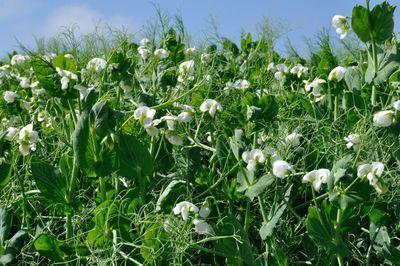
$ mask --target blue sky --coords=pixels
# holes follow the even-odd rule
[[[338,14],[351,16],[352,7],[356,4],[365,5],[365,0],[357,0],[353,1],[345,0],[251,0],[244,1],[234,0],[159,0],[155,1],[129,0],[117,0],[113,1],[105,0],[70,1],[62,0],[0,0],[0,33],[2,37],[0,44],[0,57],[4,57],[9,52],[17,48],[17,39],[26,46],[34,47],[34,36],[41,37],[53,37],[60,31],[61,27],[73,24],[79,25],[81,33],[90,33],[99,21],[113,25],[117,27],[124,25],[130,33],[135,33],[140,39],[143,27],[150,20],[155,17],[155,9],[152,2],[157,3],[162,10],[172,14],[181,14],[183,20],[191,35],[199,39],[205,38],[205,33],[210,27],[209,18],[213,17],[217,23],[221,35],[237,41],[242,31],[256,32],[259,24],[266,19],[277,21],[283,25],[286,33],[282,40],[290,39],[293,44],[301,49],[305,47],[305,39],[314,37],[323,27],[330,27],[330,22],[333,15]],[[400,19],[399,9],[395,11],[396,31],[399,29]],[[372,0],[371,5],[382,2],[378,0]],[[395,4],[395,0],[389,0],[390,3]],[[277,49],[283,51],[283,46]]]

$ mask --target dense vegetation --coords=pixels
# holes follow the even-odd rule
[[[0,185],[0,265],[126,265],[384,265],[400,265],[400,170],[400,99],[400,41],[393,32],[395,8],[386,1],[372,8],[368,5],[354,7],[351,18],[338,15],[331,20],[342,41],[340,54],[335,52],[327,35],[322,34],[309,56],[305,59],[293,51],[286,58],[275,52],[272,31],[265,31],[256,39],[250,34],[243,35],[240,45],[222,37],[202,48],[193,48],[187,45],[184,27],[170,27],[164,23],[159,33],[151,32],[137,44],[123,34],[116,34],[111,42],[96,35],[77,38],[70,31],[57,41],[39,43],[37,50],[10,54],[0,67]],[[366,45],[357,48],[346,40],[350,33]]]

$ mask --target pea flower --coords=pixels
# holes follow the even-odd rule
[[[265,157],[263,151],[259,149],[254,149],[250,151],[246,151],[242,153],[242,158],[245,163],[247,163],[247,167],[246,167],[248,171],[253,172],[256,170],[256,165],[259,163],[264,163],[265,161]]]
[[[325,183],[325,184],[329,182],[330,176],[330,170],[322,168],[321,169],[315,170],[312,171],[303,176],[302,181],[302,183],[305,183],[309,182],[313,184],[312,185],[315,191],[319,192],[320,189],[322,184]]]
[[[20,87],[25,89],[30,87],[29,79],[26,77],[18,77],[18,78],[20,82],[19,81],[19,86],[22,86]]]
[[[184,62],[179,65],[179,73],[178,80],[179,82],[183,82],[186,80],[193,80],[194,78],[194,60],[190,60]]]
[[[394,112],[390,110],[385,110],[387,111],[381,111],[377,113],[373,116],[373,123],[375,126],[384,127],[388,127],[393,124],[394,114]]]
[[[222,112],[223,110],[222,106],[220,103],[213,99],[206,99],[200,106],[199,110],[203,113],[208,111],[211,117],[214,117],[216,112],[217,111],[218,111]]]
[[[203,205],[200,209],[199,213],[200,217],[201,217],[205,219],[206,218],[210,215],[211,211],[211,209],[210,209],[208,204]]]
[[[286,145],[294,147],[296,147],[300,145],[300,139],[302,136],[302,135],[297,133],[293,133],[289,135],[285,138],[285,141]]]
[[[187,48],[185,51],[185,54],[188,55],[193,54],[194,53],[196,49],[193,47],[189,47],[191,48]]]
[[[359,151],[361,142],[359,134],[351,134],[346,137],[344,137],[344,140],[347,141],[346,147],[350,149],[353,148],[354,151],[357,152]]]
[[[20,65],[24,63],[30,59],[30,58],[31,57],[22,55],[16,54],[18,55],[14,55],[11,59],[10,63],[12,64],[10,65]]]
[[[275,177],[283,178],[292,173],[295,173],[295,171],[291,165],[285,161],[283,160],[277,159],[279,160],[275,160],[272,165],[272,171]]]
[[[306,92],[310,92],[312,89],[312,94],[315,96],[319,96],[322,89],[322,85],[326,83],[326,80],[318,78],[315,78],[312,82],[306,81],[308,80],[303,80],[303,82],[305,85],[305,90]]]
[[[7,103],[12,103],[16,100],[15,99],[19,97],[18,94],[12,91],[6,91],[3,93],[4,99]]]
[[[169,56],[169,52],[165,49],[157,49],[154,51],[154,55],[160,58],[160,59],[164,59],[168,57]]]
[[[139,54],[143,60],[146,60],[150,53],[150,50],[149,50],[143,46],[139,46],[137,49],[137,50]]]
[[[153,118],[156,112],[156,110],[148,107],[146,106],[139,106],[134,112],[134,119],[137,120],[142,124],[144,128],[147,128],[153,125]]]
[[[182,219],[186,221],[188,219],[189,213],[190,212],[198,213],[199,212],[199,208],[197,206],[190,202],[186,201],[183,201],[179,203],[172,209],[175,215],[181,214],[182,215]]]
[[[348,34],[351,30],[351,29],[347,22],[347,17],[340,15],[335,15],[332,19],[332,25],[336,30],[337,33],[340,34],[340,39],[344,39]]]
[[[249,88],[250,86],[250,82],[246,80],[242,80],[241,79],[237,80],[234,84],[234,87],[238,89],[245,90]]]
[[[107,61],[105,59],[99,58],[93,58],[88,62],[87,67],[88,70],[92,69],[96,71],[97,72],[99,72],[106,68],[107,64]]]
[[[215,235],[215,233],[212,227],[206,222],[202,220],[196,219],[193,222],[193,223],[195,226],[194,231],[199,234],[210,235]]]
[[[392,103],[392,107],[397,111],[400,111],[400,100],[398,100]]]
[[[333,80],[337,80],[335,81],[340,82],[344,77],[347,70],[346,68],[341,66],[337,66],[332,70],[331,71],[328,76],[328,80],[330,81]]]
[[[6,130],[7,134],[6,133],[5,137],[7,140],[12,141],[18,134],[18,129],[14,127],[10,127]]]
[[[370,164],[363,164],[357,167],[357,176],[361,178],[363,177],[367,177],[371,186],[376,185],[378,181],[378,178],[382,176],[384,169],[384,165],[380,162],[374,162]]]
[[[150,42],[151,41],[147,38],[143,38],[140,42],[141,45],[143,46],[147,46]]]
[[[61,68],[57,67],[56,66],[56,70],[58,74],[62,77],[61,80],[62,90],[66,90],[68,87],[68,83],[69,85],[70,80],[78,80],[78,76],[70,71],[66,70],[62,70]]]
[[[298,64],[295,65],[295,66],[291,68],[290,73],[295,75],[299,78],[304,75],[307,75],[309,70],[308,68],[303,66],[304,65]]]
[[[29,150],[33,150],[32,151],[36,150],[36,145],[35,143],[39,140],[39,136],[37,131],[33,130],[33,124],[31,123],[22,128],[19,132],[18,143],[19,141],[19,150],[23,156],[25,156],[29,154]]]
[[[187,123],[191,121],[195,112],[194,108],[192,106],[186,105],[181,105],[178,107],[182,108],[183,112],[182,112],[177,116],[177,120],[180,122]]]

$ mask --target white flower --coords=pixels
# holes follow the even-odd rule
[[[234,87],[238,89],[245,90],[249,88],[250,86],[250,82],[246,80],[242,80],[241,79],[237,80],[234,84]]]
[[[397,111],[400,111],[400,100],[398,100],[392,103],[392,107]]]
[[[295,147],[300,145],[300,137],[302,137],[302,135],[297,133],[293,133],[289,135],[285,138],[285,144],[287,145],[291,145],[289,146]]]
[[[387,111],[381,111],[377,113],[373,116],[373,124],[376,126],[383,127],[387,127],[393,124],[394,114],[394,112],[390,110],[385,110]]]
[[[29,79],[26,77],[19,77],[21,78],[17,78],[20,80],[19,85],[23,88],[25,89],[30,87]]]
[[[328,80],[330,81],[334,79],[338,82],[340,82],[344,77],[347,70],[346,68],[341,66],[337,66],[330,72],[328,76]]]
[[[218,111],[222,112],[223,110],[223,109],[220,103],[215,100],[211,99],[206,99],[200,106],[200,111],[204,113],[204,112],[208,111],[211,117],[214,117],[217,110]]]
[[[261,164],[265,162],[265,157],[263,151],[259,149],[254,149],[250,151],[246,151],[242,153],[242,158],[245,163],[247,163],[247,167],[246,167],[248,171],[253,172],[256,170],[256,164],[261,163]]]
[[[282,178],[283,178],[292,173],[295,173],[295,171],[291,165],[285,161],[281,160],[275,160],[272,165],[273,174],[277,177]]]
[[[296,74],[299,79],[302,75],[307,75],[309,70],[308,68],[303,66],[304,65],[298,64],[294,66],[290,71],[290,73],[294,74],[295,76]]]
[[[189,55],[194,53],[196,49],[193,47],[192,48],[188,48],[185,50],[185,54]]]
[[[22,64],[26,61],[30,59],[29,56],[27,56],[16,54],[18,55],[14,55],[11,59],[11,65],[18,65]]]
[[[285,76],[283,72],[279,71],[275,72],[274,75],[275,79],[279,80],[279,81],[283,80],[283,79]]]
[[[12,91],[6,91],[3,93],[4,99],[7,103],[12,103],[16,100],[15,99],[19,97],[18,94]]]
[[[193,222],[193,223],[195,226],[194,231],[199,234],[211,235],[215,235],[215,233],[212,227],[206,222],[202,220],[196,219]]]
[[[143,125],[143,126],[145,129],[150,127],[153,126],[153,118],[156,112],[156,110],[154,109],[152,109],[146,106],[139,106],[134,112],[134,119],[139,120]]]
[[[325,183],[325,184],[329,182],[330,176],[330,170],[322,168],[320,169],[311,171],[304,176],[303,177],[302,182],[305,183],[309,182],[312,183],[313,187],[315,190],[315,191],[319,192],[320,189],[322,184]]]
[[[147,46],[149,44],[150,40],[147,38],[143,38],[140,42],[141,45],[143,46]]]
[[[326,83],[327,82],[323,79],[315,78],[312,82],[306,81],[308,80],[303,80],[303,83],[305,83],[305,90],[306,92],[310,92],[312,90],[313,95],[316,96],[320,95],[320,92],[322,88],[322,85]]]
[[[62,77],[61,80],[62,90],[64,90],[68,88],[68,85],[71,79],[74,80],[78,80],[78,76],[70,71],[66,70],[62,70],[61,68],[57,67],[56,66],[56,70],[58,74]]]
[[[180,122],[188,123],[189,122],[192,120],[193,114],[190,112],[182,112],[177,116],[177,120]]]
[[[267,67],[267,71],[274,71],[275,69],[275,65],[272,61],[271,63],[269,63]]]
[[[207,218],[210,214],[211,213],[211,209],[209,208],[208,204],[203,205],[200,209],[199,213],[200,217],[204,218],[203,219]]]
[[[74,56],[71,54],[65,54],[64,57],[69,59],[74,60]]]
[[[359,134],[351,134],[346,137],[344,137],[344,140],[347,141],[346,147],[350,149],[353,148],[355,152],[358,152],[360,148],[361,141],[360,136]]]
[[[182,215],[182,219],[186,221],[189,215],[189,212],[195,212],[195,213],[199,212],[199,208],[197,206],[190,202],[186,201],[183,201],[179,203],[172,209],[175,215],[181,214]]]
[[[179,72],[178,81],[181,82],[185,81],[186,80],[192,80],[194,79],[193,74],[194,76],[194,60],[190,60],[184,62],[179,65]]]
[[[172,145],[179,146],[183,145],[183,141],[180,136],[177,135],[173,133],[170,132],[172,131],[167,131],[167,133],[165,135],[167,139]]]
[[[150,52],[151,51],[146,48],[142,46],[139,46],[137,49],[138,52],[143,60],[147,59],[148,55],[149,57]]]
[[[19,132],[18,143],[19,141],[19,149],[22,155],[25,156],[29,154],[29,150],[33,150],[33,152],[36,148],[35,142],[36,143],[39,139],[39,137],[38,132],[33,130],[33,124],[31,123],[22,128]]]
[[[362,177],[367,177],[371,186],[377,185],[378,179],[377,177],[381,177],[383,173],[384,169],[384,165],[382,163],[378,162],[374,162],[371,164],[365,164],[358,166],[357,172],[357,176],[361,178]]]
[[[347,17],[340,15],[335,15],[332,19],[332,25],[336,30],[337,33],[340,34],[340,39],[344,39],[348,34],[351,30],[351,29],[347,22]]]
[[[203,53],[201,55],[201,63],[204,64],[208,63],[209,62],[211,58],[211,54]]]
[[[169,52],[165,49],[157,49],[154,51],[154,55],[160,58],[160,59],[164,59],[168,57],[169,56]]]
[[[97,72],[99,72],[106,68],[107,64],[107,61],[105,59],[99,58],[92,58],[88,63],[86,68],[89,70],[92,69],[96,71]]]
[[[17,135],[18,133],[18,129],[13,127],[10,127],[6,130],[7,134],[5,136],[6,139],[10,141],[14,139]]]

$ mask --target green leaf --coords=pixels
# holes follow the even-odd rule
[[[237,174],[237,183],[240,185],[237,187],[237,191],[239,192],[243,192],[245,191],[253,184],[254,180],[254,172],[248,171],[248,170],[244,168],[243,171],[239,171]],[[247,176],[247,181],[246,179]]]
[[[279,220],[283,214],[286,208],[286,202],[288,202],[293,185],[290,185],[290,186],[287,190],[284,195],[284,200],[277,206],[273,206],[269,214],[269,220],[267,223],[263,222],[262,227],[261,227],[259,232],[262,240],[264,240],[268,237],[272,236],[274,230]]]
[[[35,180],[37,186],[44,198],[53,202],[54,203],[59,203],[66,204],[67,186],[67,182],[61,174],[54,167],[47,163],[43,161],[39,161],[35,158],[31,163],[32,176]]]
[[[254,198],[261,194],[267,187],[274,183],[275,179],[276,178],[272,175],[263,175],[256,183],[247,188],[247,190],[245,193],[245,194],[252,202],[254,199]]]
[[[2,163],[1,165],[0,163],[0,191],[7,185],[11,178],[12,169],[11,165],[6,163]]]
[[[67,70],[73,72],[74,74],[77,70],[77,67],[75,62],[73,59],[65,57],[65,54],[61,54],[54,58],[53,62],[54,68],[58,67],[63,70]]]
[[[62,248],[60,248],[63,244],[63,242],[56,239],[55,236],[48,234],[45,233],[41,234],[35,239],[34,244],[35,250],[37,251],[43,256],[55,262],[61,262],[65,260],[66,256],[65,252],[60,249]]]
[[[371,27],[369,19],[369,13],[368,9],[362,6],[358,5],[357,5],[353,8],[352,13],[352,20],[351,18],[353,32],[354,31],[355,32],[359,39],[365,43],[370,41],[371,40],[371,36],[370,29]]]
[[[372,188],[367,181],[359,179],[358,179],[354,185],[349,189],[345,191],[340,191],[339,195],[337,200],[338,200],[341,209],[345,209],[351,206],[353,206],[363,202],[366,202],[369,198],[372,192]]]
[[[4,247],[5,246],[5,242],[8,238],[10,230],[12,223],[12,216],[10,213],[10,212],[3,208],[0,208],[0,243],[1,247]]]
[[[378,72],[375,77],[374,69],[374,65],[372,57],[369,54],[368,59],[368,66],[365,75],[365,80],[368,84],[373,82],[377,85],[387,82],[390,76],[399,68],[400,64],[400,50],[395,43],[391,48],[385,51],[379,50],[378,57]]]
[[[36,57],[31,59],[31,65],[34,73],[41,86],[42,87],[52,96],[60,96],[62,95],[61,90],[61,85],[60,80],[58,77],[55,69],[51,63],[43,59],[37,58]]]
[[[162,242],[165,237],[165,231],[159,224],[154,224],[148,228],[143,235],[141,249],[140,251],[141,255],[149,265],[160,265],[160,260],[163,256],[159,253],[163,248],[163,242]]]
[[[252,251],[252,246],[249,239],[247,234],[243,228],[237,220],[233,215],[229,215],[221,220],[218,225],[218,228],[215,228],[216,234],[219,236],[225,236],[240,235],[240,242],[233,238],[225,238],[213,241],[214,249],[219,252],[226,255],[227,260],[226,265],[254,265],[254,259]]]
[[[346,70],[344,79],[349,91],[354,91],[354,90],[358,91],[361,90],[361,76],[359,71],[358,70],[351,67],[350,67]]]
[[[115,125],[115,120],[113,111],[108,107],[107,101],[98,101],[92,108],[90,112],[89,121],[89,125],[94,129],[96,133],[101,139],[109,133],[109,132]]]
[[[372,28],[371,29],[374,40],[379,44],[383,43],[387,40],[392,37],[393,33],[394,25],[394,19],[393,15],[396,7],[390,5],[385,1],[380,4],[375,6],[370,13],[371,23]]]
[[[80,117],[73,133],[72,138],[74,152],[74,156],[78,166],[83,173],[89,177],[93,177],[106,176],[112,173],[112,166],[115,159],[115,155],[114,151],[108,148],[107,145],[101,143],[102,139],[97,134],[92,125],[89,124],[89,115],[87,112],[83,112]]]
[[[168,185],[163,191],[160,195],[157,201],[156,206],[156,211],[160,211],[161,210],[161,206],[163,202],[169,194],[173,188],[177,185],[186,183],[185,181],[181,180],[172,180]]]
[[[331,213],[330,207],[325,202],[319,210],[317,207],[310,207],[308,213],[306,223],[307,232],[310,237],[317,245],[324,248],[329,252],[338,253],[344,256],[347,254],[348,250],[346,246],[341,239],[336,233],[330,217]]]
[[[139,178],[143,178],[152,174],[154,165],[153,160],[146,146],[139,141],[135,136],[122,134],[118,136],[118,142],[116,146],[116,159],[117,164],[116,169],[119,175],[132,179]]]

